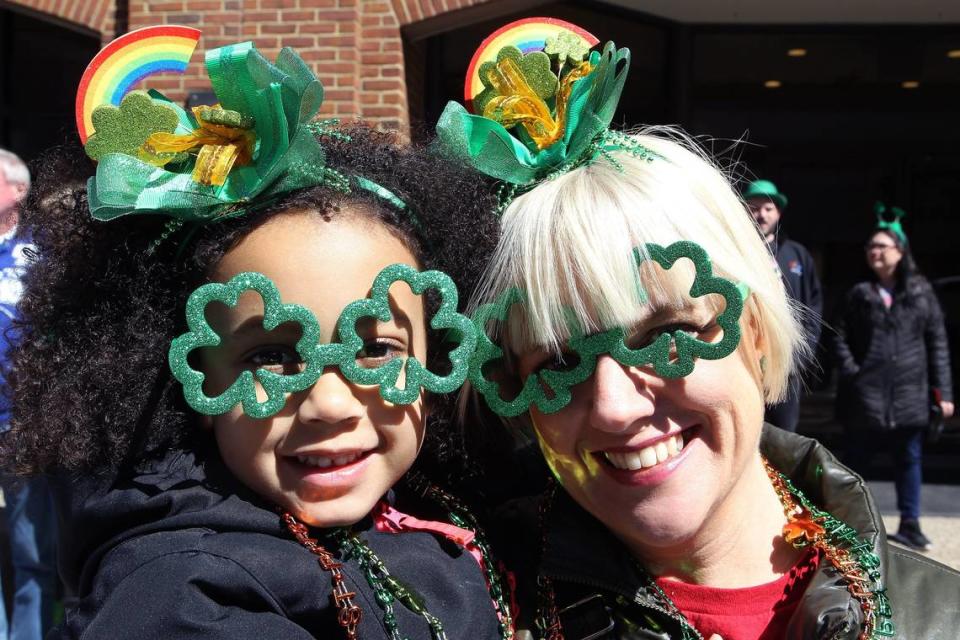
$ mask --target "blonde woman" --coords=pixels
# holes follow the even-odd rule
[[[499,182],[502,201],[501,235],[476,298],[475,321],[490,338],[474,359],[471,374],[475,395],[515,430],[531,428],[556,485],[532,504],[515,503],[508,538],[521,579],[521,610],[533,635],[553,640],[579,638],[947,638],[956,632],[960,574],[888,545],[880,518],[863,482],[814,441],[763,425],[764,404],[783,398],[791,372],[806,355],[801,327],[759,232],[727,179],[690,141],[672,131],[652,129],[627,136],[606,130],[629,63],[629,52],[608,44],[602,52],[557,66],[558,94],[543,101],[561,132],[551,142],[547,124],[516,108],[535,101],[516,79],[509,52],[485,71],[497,94],[479,115],[450,104],[437,127],[445,149]]]

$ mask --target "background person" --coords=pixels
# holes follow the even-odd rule
[[[52,622],[56,592],[55,545],[57,534],[56,517],[46,476],[38,476],[28,481],[4,481],[3,486],[10,543],[14,590],[10,621],[0,605],[0,639],[8,636],[12,640],[38,640],[44,637]],[[32,248],[29,241],[18,236],[17,229],[20,205],[30,188],[30,176],[26,165],[13,153],[0,148],[0,350],[4,372],[10,366],[7,360],[8,340],[14,339],[12,325],[22,290],[21,278],[26,264],[26,252]],[[5,393],[0,399],[0,428],[7,430],[11,419]]]
[[[779,191],[774,183],[768,180],[755,180],[748,185],[742,195],[768,246],[773,255],[789,296],[801,305],[801,316],[810,354],[814,354],[821,334],[821,320],[823,308],[821,286],[815,270],[815,264],[808,250],[801,244],[788,238],[780,229],[780,222],[788,202],[787,197]],[[783,400],[767,407],[764,420],[789,431],[796,431],[798,422],[801,391],[801,374],[795,374],[790,380],[788,392]]]
[[[856,470],[865,472],[874,453],[888,451],[893,457],[898,508],[901,516],[898,532],[892,538],[918,550],[927,550],[931,543],[920,528],[923,442],[930,415],[931,392],[938,389],[945,418],[952,416],[954,410],[949,352],[942,311],[932,287],[916,266],[900,221],[903,212],[895,209],[896,219],[880,219],[864,248],[869,277],[853,286],[847,293],[835,323],[836,333],[833,337],[833,351],[840,376],[835,410],[846,429],[848,463]],[[886,211],[879,204],[878,216]]]

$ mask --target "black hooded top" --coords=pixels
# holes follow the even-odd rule
[[[60,638],[161,640],[199,638],[206,640],[344,638],[331,598],[331,574],[319,567],[317,557],[294,540],[271,505],[250,492],[228,472],[217,454],[177,451],[133,472],[109,479],[58,478],[56,493],[61,518],[60,573],[78,601],[67,608],[65,622],[47,637]],[[429,611],[440,619],[448,638],[499,639],[498,621],[478,562],[463,548],[439,536],[422,532],[391,533],[376,531],[370,517],[353,527],[383,561],[390,573],[423,597]],[[363,640],[388,637],[374,594],[355,561],[344,561],[345,581],[364,613],[357,632]],[[397,602],[394,608],[401,635],[412,640],[432,638],[426,621]],[[422,518],[444,520],[443,513],[417,496],[391,493],[387,498],[399,509]],[[310,532],[332,553],[338,547],[319,530]]]

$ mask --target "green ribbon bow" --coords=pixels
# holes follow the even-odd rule
[[[566,124],[563,138],[541,151],[532,142],[519,139],[498,122],[480,115],[471,115],[461,104],[449,102],[437,125],[438,143],[446,153],[462,159],[479,172],[514,185],[525,186],[544,179],[553,172],[582,163],[600,150],[595,146],[607,130],[612,120],[624,86],[630,62],[630,52],[627,48],[619,49],[610,41],[601,53],[594,51],[589,58],[594,70],[587,76],[575,82],[569,99]]]
[[[888,207],[883,203],[878,200],[875,204],[874,210],[877,218],[876,229],[889,232],[895,235],[903,245],[908,244],[908,240],[900,220],[906,216],[906,212],[902,209],[898,207]],[[886,218],[888,213],[892,215],[893,219]]]
[[[344,181],[341,176],[326,166],[323,150],[307,123],[319,110],[323,100],[323,88],[308,66],[292,49],[284,48],[273,65],[263,57],[249,41],[207,51],[205,62],[212,86],[222,107],[253,119],[257,143],[252,161],[249,165],[233,168],[222,185],[202,185],[192,179],[193,158],[169,169],[148,164],[133,156],[121,153],[108,153],[101,158],[95,175],[88,183],[89,205],[94,218],[105,221],[133,213],[158,213],[182,221],[203,221],[229,213],[255,198],[261,200],[296,189],[332,181]],[[180,119],[175,133],[186,135],[198,127],[192,115],[157,92],[150,91],[151,98],[175,111]]]

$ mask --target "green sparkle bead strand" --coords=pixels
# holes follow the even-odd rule
[[[505,640],[510,640],[514,637],[513,622],[508,603],[504,600],[504,592],[502,577],[496,567],[496,563],[491,550],[474,516],[452,496],[434,488],[438,496],[434,498],[449,510],[448,517],[453,524],[461,528],[470,530],[474,532],[474,543],[480,552],[483,560],[483,571],[488,582],[490,594],[494,603],[498,618],[498,623],[501,636]]]
[[[814,520],[819,521],[823,527],[831,544],[847,550],[853,557],[864,574],[874,581],[874,587],[871,591],[874,616],[881,618],[885,624],[874,624],[871,638],[891,637],[896,634],[889,606],[881,606],[881,600],[886,600],[885,589],[877,588],[881,579],[879,568],[881,563],[878,555],[866,547],[867,543],[858,537],[856,530],[826,511],[820,509],[809,500],[792,482],[786,475],[778,471],[777,473],[784,485],[796,498],[800,505],[810,513]]]
[[[347,534],[341,531],[338,536],[346,554],[356,559],[367,577],[368,582],[375,592],[377,601],[385,611],[385,624],[391,633],[399,635],[392,607],[392,600],[398,601],[410,611],[424,618],[430,628],[432,640],[448,640],[440,620],[428,611],[424,599],[411,588],[393,577],[380,558],[355,534]],[[391,598],[389,613],[384,606],[389,598]],[[386,619],[386,613],[392,614],[390,624]],[[389,592],[389,596],[381,594],[384,590]]]

